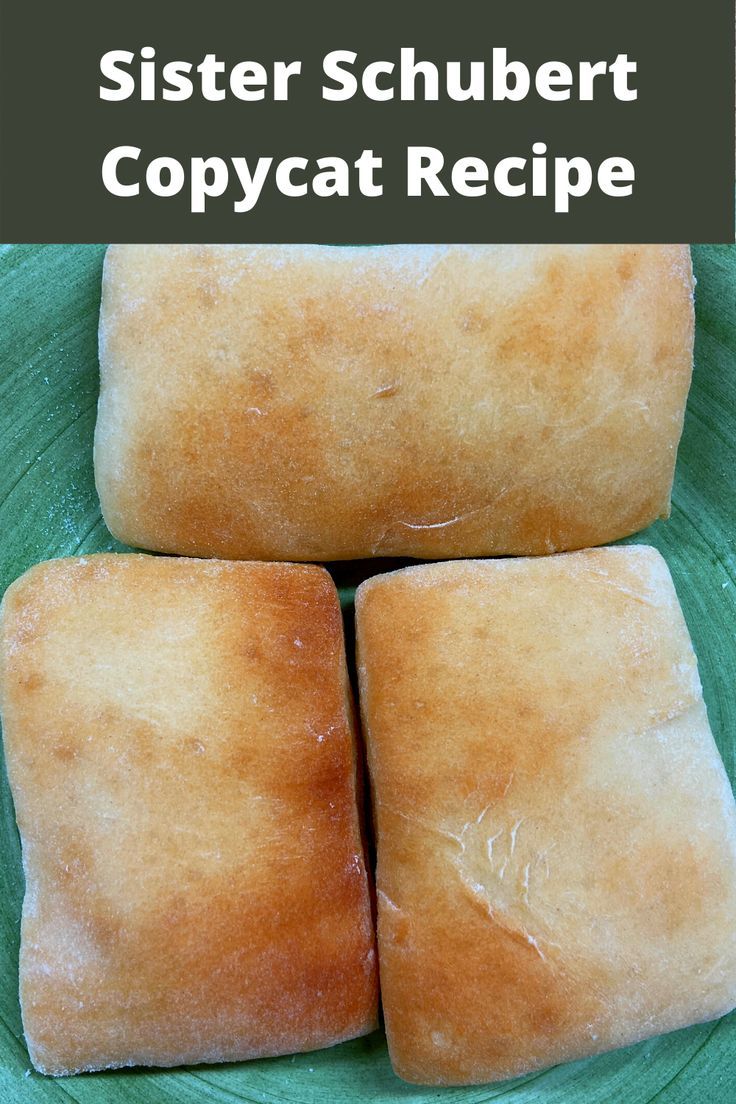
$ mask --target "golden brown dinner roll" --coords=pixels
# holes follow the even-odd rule
[[[2,707],[7,764],[23,846],[26,885],[21,934],[20,987],[24,1029],[32,1061],[43,1072],[57,1075],[116,1066],[216,1062],[323,1047],[368,1032],[376,1025],[377,987],[371,914],[356,800],[356,759],[339,605],[330,576],[313,566],[208,562],[139,556],[100,555],[40,564],[17,581],[5,596],[2,617]]]
[[[106,523],[122,542],[162,551],[231,558],[322,560],[379,556],[445,557],[545,553],[603,543],[638,530],[669,513],[670,489],[691,371],[693,331],[693,278],[687,246],[665,245],[172,246],[112,246],[106,258],[100,326],[101,390],[95,447],[96,478]]]
[[[407,1081],[442,1085],[491,1081],[605,1050],[726,1013],[736,1002],[736,809],[708,723],[692,647],[667,568],[653,548],[629,546],[545,558],[419,566],[368,580],[357,592],[357,626],[361,698],[377,829],[378,940],[384,1012],[393,1067]]]

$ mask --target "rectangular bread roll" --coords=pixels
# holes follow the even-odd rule
[[[667,567],[651,547],[627,547],[580,552],[543,559],[430,565],[372,578],[359,588],[356,601],[360,688],[377,832],[378,941],[384,1014],[393,1067],[407,1081],[440,1085],[500,1080],[719,1016],[736,1005],[736,808],[708,723],[692,647]]]
[[[207,562],[132,555],[100,555],[45,563],[33,568],[7,591],[2,610],[2,711],[6,757],[22,842],[26,884],[21,933],[20,991],[24,1030],[32,1062],[41,1072],[58,1075],[117,1066],[220,1062],[323,1047],[366,1033],[377,1025],[377,984],[373,929],[356,799],[356,757],[339,604],[328,573],[314,566]]]
[[[687,246],[580,245],[268,246],[120,246],[111,247],[106,257],[100,325],[101,390],[95,445],[96,479],[106,523],[117,538],[129,544],[161,551],[228,558],[326,560],[382,556],[449,558],[476,555],[534,555],[600,544],[631,533],[668,514],[673,472],[693,360],[693,278]]]

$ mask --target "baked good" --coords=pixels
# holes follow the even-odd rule
[[[693,281],[688,247],[675,245],[405,245],[372,247],[117,245],[106,254],[100,325],[101,389],[95,446],[96,479],[105,519],[113,535],[130,545],[190,555],[256,559],[334,560],[378,556],[448,558],[477,555],[533,555],[600,544],[639,530],[667,512],[692,363]]]
[[[733,795],[708,724],[692,647],[666,564],[652,548],[623,546],[544,558],[420,566],[371,579],[357,590],[357,629],[361,698],[377,835],[378,942],[384,1014],[393,1066],[405,1080],[436,1085],[489,1082],[605,1050],[725,1013],[736,1004],[736,817]]]
[[[372,918],[356,800],[356,757],[338,597],[327,573],[314,566],[207,562],[132,555],[100,555],[38,564],[9,588],[2,611],[2,708],[7,765],[22,840],[26,885],[21,934],[20,991],[25,1036],[35,1068],[56,1075],[115,1066],[216,1062],[318,1048],[370,1031],[376,1025],[377,987]]]

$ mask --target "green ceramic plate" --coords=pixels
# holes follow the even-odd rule
[[[431,1090],[405,1085],[392,1075],[382,1032],[323,1052],[240,1064],[150,1072],[138,1070],[85,1075],[54,1081],[31,1072],[22,1033],[17,990],[18,931],[23,885],[18,837],[6,781],[0,793],[0,933],[0,1104],[22,1101],[136,1102],[292,1102],[472,1102],[506,1100],[519,1104],[590,1104],[619,1101],[629,1104],[732,1104],[736,1099],[736,1015],[616,1052],[498,1085],[467,1089]],[[92,442],[98,384],[96,334],[103,246],[0,246],[0,586],[2,590],[31,564],[46,558],[121,548],[102,523],[93,481]],[[657,545],[670,565],[696,647],[713,729],[732,781],[736,775],[736,549],[735,475],[736,471],[736,246],[694,248],[698,281],[696,367],[678,463],[672,517],[636,538]],[[335,573],[349,622],[353,585],[361,578],[385,567],[385,563],[338,565]]]

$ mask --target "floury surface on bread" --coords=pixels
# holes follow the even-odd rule
[[[336,560],[376,556],[431,558],[496,555],[534,555],[601,544],[639,530],[669,512],[672,478],[692,367],[693,279],[688,247],[675,245],[436,245],[353,247],[305,246],[121,246],[112,246],[106,257],[100,325],[101,390],[95,444],[95,473],[105,519],[113,534],[128,544],[166,552],[248,559]]]
[[[392,1062],[398,1074],[411,1082],[442,1085],[496,1081],[720,1016],[736,1005],[736,812],[729,784],[708,724],[692,647],[666,564],[651,547],[627,547],[578,552],[545,558],[427,565],[372,578],[356,592],[356,619],[361,699],[377,836],[378,936],[383,1006]]]
[[[40,1071],[57,1075],[124,1065],[172,1065],[233,1060],[325,1047],[373,1030],[377,1015],[377,979],[371,911],[356,798],[356,752],[338,598],[327,572],[311,565],[225,563],[133,555],[99,555],[39,564],[9,588],[2,609],[2,709],[6,758],[22,842],[26,885],[21,932],[20,991],[25,1035],[33,1063]]]

